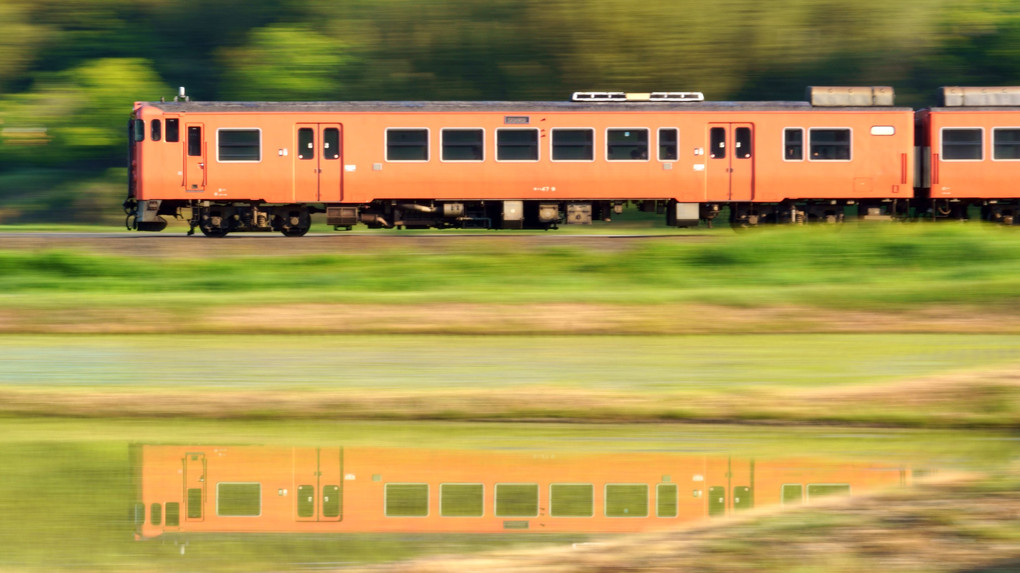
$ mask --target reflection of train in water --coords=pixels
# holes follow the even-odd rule
[[[141,540],[167,533],[216,532],[484,532],[525,531],[578,532],[627,532],[667,528],[682,522],[723,515],[758,506],[806,503],[819,496],[909,483],[912,472],[901,467],[794,460],[760,461],[666,453],[602,453],[580,454],[368,448],[151,446],[142,444],[132,449],[136,472],[135,536]]]

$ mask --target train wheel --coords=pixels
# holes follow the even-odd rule
[[[204,236],[214,238],[220,238],[225,236],[228,234],[228,230],[224,228],[216,227],[212,227],[205,225],[201,225],[199,228]]]
[[[306,209],[300,208],[292,208],[284,212],[277,214],[274,223],[273,228],[279,230],[285,237],[299,237],[303,236],[309,231],[311,224],[311,219],[310,214]]]

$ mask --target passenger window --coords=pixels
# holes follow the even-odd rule
[[[752,132],[750,128],[746,127],[737,127],[735,135],[735,151],[737,159],[746,159],[752,157]]]
[[[298,158],[307,160],[314,159],[315,155],[314,146],[314,132],[312,128],[299,128],[298,133]]]
[[[385,484],[385,516],[390,517],[428,517],[428,484],[418,483]]]
[[[666,518],[677,517],[678,513],[678,486],[675,484],[659,484],[657,487],[657,510],[656,515],[661,518]]]
[[[810,129],[810,142],[811,160],[836,160],[849,161],[851,157],[851,129]]]
[[[994,146],[993,158],[997,160],[1013,160],[1020,159],[1020,129],[1016,128],[998,128],[993,130]]]
[[[179,142],[179,119],[175,118],[168,118],[166,121],[166,125],[165,142]]]
[[[257,162],[261,160],[261,132],[257,129],[220,129],[218,133],[218,160],[222,162]]]
[[[605,513],[607,517],[648,517],[648,486],[644,484],[606,484]]]
[[[799,128],[788,128],[784,130],[784,150],[785,148],[784,159],[791,161],[796,161],[803,160],[803,129]]]
[[[721,159],[726,158],[726,129],[721,127],[714,127],[710,129],[710,158]]]
[[[593,484],[551,484],[550,489],[550,515],[554,517],[592,517],[594,513],[593,506]]]
[[[851,489],[849,484],[807,484],[807,498],[809,502],[814,498],[832,495],[847,495],[851,493]]]
[[[189,126],[187,131],[188,145],[188,156],[202,156],[202,128],[199,126]]]
[[[162,505],[158,503],[152,503],[150,511],[150,521],[151,525],[158,526],[162,524]]]
[[[495,512],[497,517],[536,517],[538,513],[538,497],[539,489],[538,484],[495,484]]]
[[[594,157],[594,129],[553,129],[552,134],[552,159],[556,161],[592,161]]]
[[[672,161],[678,159],[678,129],[674,128],[662,128],[658,130],[659,140],[659,160],[664,161]]]
[[[638,129],[607,129],[607,159],[613,161],[627,160],[632,161],[643,161],[648,159],[648,129],[636,128]]]
[[[946,128],[941,131],[942,141],[942,159],[947,160],[983,160],[983,130],[979,128]]]
[[[339,159],[340,155],[340,147],[339,128],[325,128],[323,135],[323,159]]]
[[[539,158],[538,129],[498,129],[496,134],[497,144],[496,157],[498,161],[537,161]]]
[[[165,519],[165,524],[169,527],[175,527],[179,526],[180,518],[180,504],[177,502],[169,502],[166,504]]]
[[[152,141],[160,141],[162,137],[162,123],[160,119],[155,119],[151,121],[151,137]]]
[[[218,483],[217,488],[217,499],[216,512],[218,516],[248,517],[255,517],[261,515],[261,483]]]
[[[803,486],[800,484],[782,484],[781,489],[782,505],[799,504],[803,502]]]
[[[440,489],[440,514],[444,517],[482,517],[484,504],[483,497],[483,484],[441,484]]]
[[[442,147],[442,161],[483,161],[483,150],[484,132],[480,129],[445,129],[441,131]]]
[[[428,161],[429,157],[428,144],[428,130],[424,129],[387,129],[386,156],[387,161]]]
[[[202,505],[203,492],[201,488],[189,488],[187,491],[187,515],[188,519],[202,519],[203,514]]]

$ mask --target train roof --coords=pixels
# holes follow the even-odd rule
[[[642,112],[727,111],[798,111],[817,110],[868,111],[873,113],[880,110],[907,110],[911,108],[884,106],[879,107],[849,106],[818,107],[803,101],[729,102],[604,102],[597,103],[565,101],[548,102],[526,101],[493,101],[479,102],[457,101],[391,101],[247,102],[180,101],[176,102],[147,102],[143,104],[171,113],[234,113],[255,112],[278,113],[322,112],[369,113],[451,112],[600,112]]]

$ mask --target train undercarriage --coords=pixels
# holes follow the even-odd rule
[[[568,201],[562,202],[511,200],[465,201],[429,201],[385,200],[362,205],[268,205],[258,202],[158,201],[125,201],[126,228],[141,231],[161,231],[168,225],[167,217],[189,222],[191,235],[197,230],[209,237],[222,237],[234,232],[277,232],[289,237],[301,237],[310,230],[313,214],[324,212],[327,224],[337,230],[349,230],[359,223],[371,228],[416,229],[439,228],[520,229],[556,229],[560,224],[588,225],[595,221],[610,221],[630,205],[641,211],[665,215],[668,226],[693,227],[703,224],[711,227],[720,216],[727,215],[731,226],[738,229],[773,224],[841,223],[848,220],[961,220],[976,219],[1008,225],[1020,224],[1020,204],[1016,201],[959,201],[919,199],[785,201],[780,203],[680,203],[674,200],[606,201]]]

